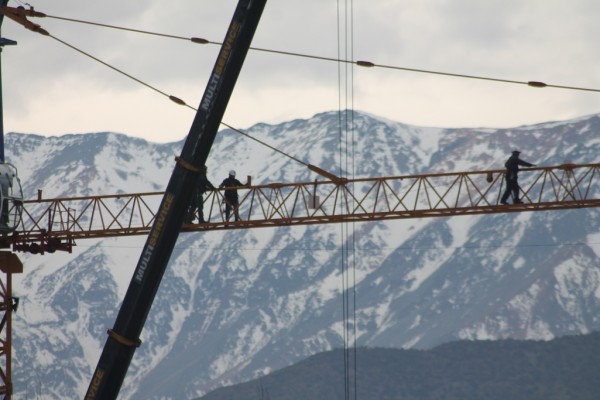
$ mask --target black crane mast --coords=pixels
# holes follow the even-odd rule
[[[239,0],[223,43],[180,156],[176,158],[176,164],[160,205],[158,212],[143,249],[113,328],[108,330],[108,337],[85,396],[86,400],[98,399],[103,400],[116,399],[122,385],[135,350],[141,343],[139,338],[182,226],[185,214],[191,199],[193,187],[199,168],[205,164],[229,100],[263,11],[267,0]]]

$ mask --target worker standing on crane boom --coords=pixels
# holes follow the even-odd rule
[[[113,328],[108,331],[108,337],[85,396],[85,400],[116,400],[135,350],[141,343],[139,337],[175,244],[189,205],[199,168],[205,165],[224,113],[267,0],[240,0],[237,6],[189,133],[170,179],[154,223],[149,234]]]

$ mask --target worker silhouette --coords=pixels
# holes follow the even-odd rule
[[[233,211],[235,216],[235,222],[240,220],[238,207],[239,201],[237,189],[226,189],[224,193],[225,204],[225,208],[226,220],[228,221],[230,217],[231,211]],[[244,186],[248,186],[248,183],[245,185],[235,178],[236,174],[235,170],[231,170],[228,177],[219,185],[219,188],[232,188]]]
[[[512,194],[513,204],[520,204],[524,203],[519,199],[519,193],[518,176],[519,166],[524,166],[531,167],[536,165],[527,162],[519,158],[520,151],[514,150],[509,158],[505,163],[506,171],[505,173],[506,189],[501,199],[501,204],[506,205],[508,197]]]
[[[210,190],[214,190],[216,189],[211,182],[207,179],[207,166],[202,166],[199,171],[193,193],[192,198],[188,211],[186,219],[186,223],[193,223],[196,211],[198,212],[198,223],[205,223],[203,211],[204,199],[204,193]]]

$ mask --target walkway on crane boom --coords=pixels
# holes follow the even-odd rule
[[[398,219],[582,208],[600,206],[600,164],[564,164],[557,166],[527,168],[521,171],[519,180],[523,204],[500,205],[499,201],[505,188],[503,170],[427,174],[376,178],[341,179],[298,183],[274,183],[237,188],[240,194],[239,209],[241,222],[227,221],[225,217],[223,190],[208,191],[204,203],[204,216],[208,223],[183,225],[182,231],[203,231],[349,222],[357,222]],[[15,251],[41,253],[61,250],[70,252],[78,239],[111,237],[149,234],[163,192],[158,192],[65,198],[43,199],[40,191],[37,199],[24,201],[23,219],[11,236],[4,236]]]

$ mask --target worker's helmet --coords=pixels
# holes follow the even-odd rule
[[[517,150],[513,150],[512,153],[515,154],[520,154],[521,152]]]
[[[229,175],[235,177],[236,175],[236,171],[234,170],[230,170],[229,173]]]

